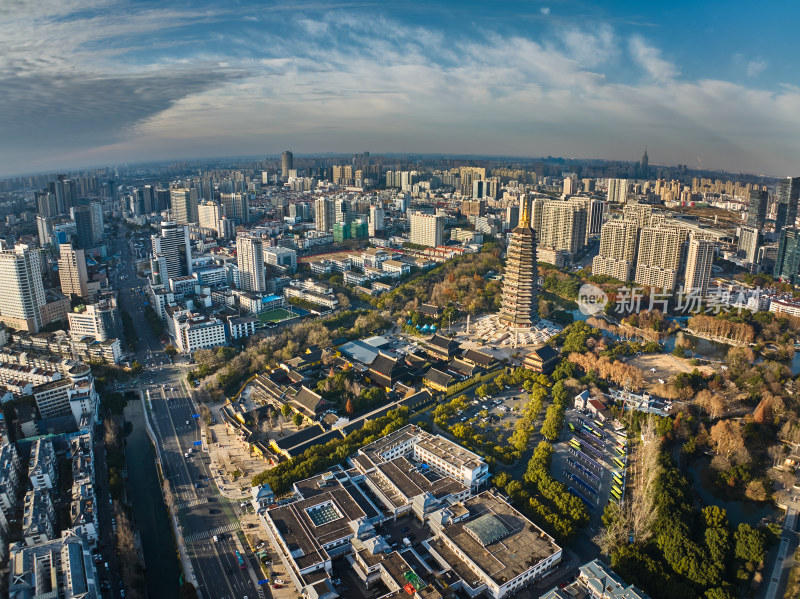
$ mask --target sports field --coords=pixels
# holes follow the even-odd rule
[[[273,322],[275,323],[283,321],[296,316],[287,310],[282,308],[271,310],[258,315],[259,320],[263,323],[268,322]]]

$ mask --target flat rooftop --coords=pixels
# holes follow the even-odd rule
[[[468,520],[451,524],[444,528],[444,535],[466,555],[470,557],[481,569],[499,585],[505,584],[542,561],[561,551],[553,539],[505,501],[488,490],[465,501],[464,505],[469,511],[471,516]]]
[[[444,476],[440,476],[429,469],[425,472],[420,471],[418,467],[411,463],[404,457],[400,457],[388,462],[378,465],[378,469],[387,479],[393,483],[406,498],[411,499],[428,491],[438,499],[451,494],[457,494],[466,490],[465,486],[452,478]]]

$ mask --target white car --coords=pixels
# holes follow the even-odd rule
[[[219,541],[218,536],[219,535],[214,535],[213,538],[213,540],[215,543]]]

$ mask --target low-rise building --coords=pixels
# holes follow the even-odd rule
[[[54,448],[51,441],[47,439],[38,439],[32,443],[29,463],[28,476],[34,489],[53,489],[56,481],[56,458]]]
[[[577,598],[592,599],[649,599],[648,595],[633,585],[626,585],[619,576],[599,560],[596,559],[579,567],[578,579],[562,588],[554,588],[542,595],[539,599],[573,599]]]
[[[548,345],[544,345],[534,349],[523,358],[523,367],[538,373],[550,374],[558,363],[559,356],[558,352]]]
[[[191,313],[187,311],[180,311],[173,314],[176,348],[183,353],[191,353],[198,349],[217,347],[226,343],[225,328],[224,323],[217,318]]]
[[[232,317],[228,319],[228,324],[229,334],[231,339],[237,339],[249,337],[256,333],[259,325],[259,319],[252,317]]]
[[[16,542],[10,548],[9,562],[10,580],[8,591],[10,599],[22,599],[52,597],[91,599],[100,599],[99,579],[91,553],[85,541],[75,535],[68,534],[61,538],[28,546]]]
[[[408,263],[395,260],[387,260],[382,263],[382,271],[388,275],[397,278],[410,273],[411,267]]]

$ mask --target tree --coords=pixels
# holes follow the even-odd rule
[[[352,397],[348,397],[347,401],[345,405],[345,412],[348,416],[352,416],[354,414],[355,410]]]
[[[765,535],[745,522],[740,524],[734,535],[736,543],[735,546],[735,555],[738,559],[758,565],[763,561],[765,548]]]
[[[136,360],[132,363],[131,368],[131,372],[134,374],[139,374],[143,369],[143,367],[141,363],[137,360]]]
[[[281,414],[283,415],[284,419],[288,421],[291,416],[293,412],[293,410],[291,406],[287,404],[283,404],[281,408]]]
[[[172,358],[173,357],[178,353],[176,348],[171,344],[168,344],[165,348],[165,352],[168,356]]]
[[[303,423],[304,419],[303,415],[298,412],[297,412],[292,416],[292,421],[295,426],[300,427]]]

